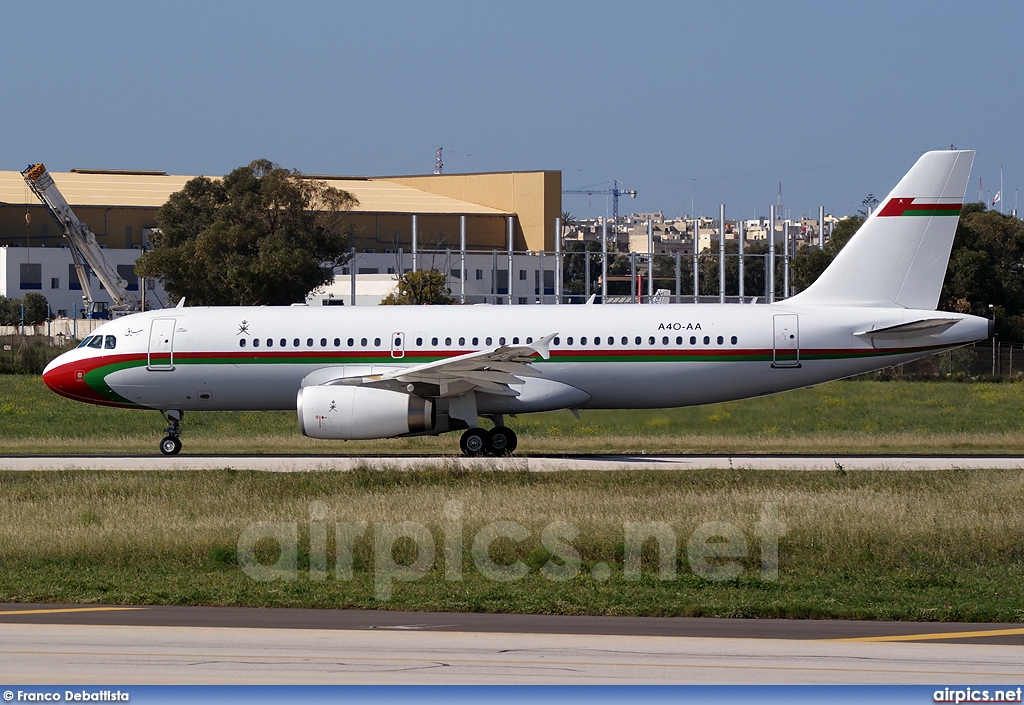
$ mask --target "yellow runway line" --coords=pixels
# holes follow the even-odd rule
[[[26,615],[47,614],[70,613],[92,612],[115,611],[121,611],[142,610],[147,609],[144,607],[91,607],[87,608],[63,608],[47,609],[25,610],[12,610],[10,611],[0,610],[0,617],[8,615]]]
[[[979,638],[1012,635],[1024,635],[1024,628],[972,631],[931,633],[852,638],[834,639],[828,641],[847,642],[890,642],[913,641],[940,640],[966,638]]]

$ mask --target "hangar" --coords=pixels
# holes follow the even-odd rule
[[[347,216],[354,229],[352,245],[358,255],[360,273],[392,273],[409,268],[411,251],[458,251],[464,226],[467,251],[484,252],[490,262],[492,253],[511,249],[520,254],[555,250],[555,222],[561,212],[561,172],[555,171],[469,173],[371,177],[307,175],[354,194],[360,203]],[[78,217],[94,232],[101,247],[113,250],[135,250],[135,254],[119,253],[110,257],[124,268],[123,258],[132,263],[146,245],[149,231],[156,227],[156,210],[193,176],[172,175],[159,171],[73,169],[69,172],[49,172]],[[37,248],[62,248],[63,236],[16,170],[0,171],[0,246],[4,253],[0,279],[0,294],[16,298],[25,287],[42,290],[51,299],[76,287],[66,267],[56,266],[56,275],[39,277],[39,281],[20,282],[26,252],[15,253],[12,248],[29,248],[42,258]],[[488,273],[490,295],[499,294],[499,284],[509,281],[508,268]],[[383,265],[398,256],[397,267]]]

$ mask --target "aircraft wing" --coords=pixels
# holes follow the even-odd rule
[[[919,320],[887,327],[863,331],[855,333],[857,337],[882,340],[893,339],[901,339],[937,335],[943,332],[963,319],[959,317],[946,317]]]
[[[441,397],[454,397],[473,391],[504,396],[518,396],[519,392],[509,386],[524,383],[524,378],[540,376],[530,365],[537,356],[547,360],[550,356],[549,344],[558,333],[553,333],[532,343],[515,345],[504,345],[410,367],[395,368],[383,373],[359,377],[334,380],[328,384],[355,384],[387,388],[423,384],[439,387],[435,395]]]

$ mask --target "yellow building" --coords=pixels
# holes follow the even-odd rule
[[[459,248],[461,216],[466,218],[467,250],[507,249],[509,221],[513,229],[514,251],[552,251],[555,247],[555,220],[561,213],[561,172],[553,171],[381,177],[315,176],[333,186],[351,193],[360,201],[348,217],[356,232],[352,244],[359,252],[411,251],[415,221],[418,250]],[[79,218],[94,232],[100,245],[110,248],[141,248],[150,229],[156,227],[155,211],[192,177],[145,171],[109,171],[74,169],[70,172],[51,172],[52,178]],[[0,171],[0,246],[59,247],[62,243],[62,234],[16,171]]]

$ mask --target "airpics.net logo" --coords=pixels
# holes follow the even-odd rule
[[[582,537],[579,528],[569,521],[552,521],[535,532],[520,522],[504,520],[487,523],[470,534],[463,525],[464,504],[454,499],[445,504],[440,529],[433,530],[421,522],[328,522],[329,506],[320,500],[310,504],[308,522],[252,522],[240,535],[237,544],[238,565],[251,578],[259,582],[299,580],[300,548],[308,551],[308,578],[314,581],[328,580],[349,581],[355,578],[357,546],[362,546],[372,567],[375,599],[390,600],[395,582],[412,582],[425,578],[435,567],[443,572],[444,581],[460,582],[470,565],[487,580],[506,583],[524,579],[534,570],[552,582],[566,582],[583,574],[584,560],[576,542]],[[657,566],[652,575],[663,582],[677,579],[680,567],[679,550],[684,544],[689,571],[708,581],[723,581],[739,578],[745,571],[769,582],[779,578],[779,539],[786,534],[786,525],[780,521],[775,504],[765,503],[750,536],[734,523],[723,521],[706,521],[684,537],[671,525],[662,521],[625,522],[621,531],[621,560],[598,561],[589,566],[590,576],[597,582],[609,581],[617,569],[628,582],[642,580],[646,547],[653,547]],[[524,547],[538,540],[546,560],[534,568],[520,557],[505,563],[495,559],[495,545]],[[758,569],[744,569],[744,562],[759,558]],[[333,550],[329,550],[328,536],[333,534]]]

